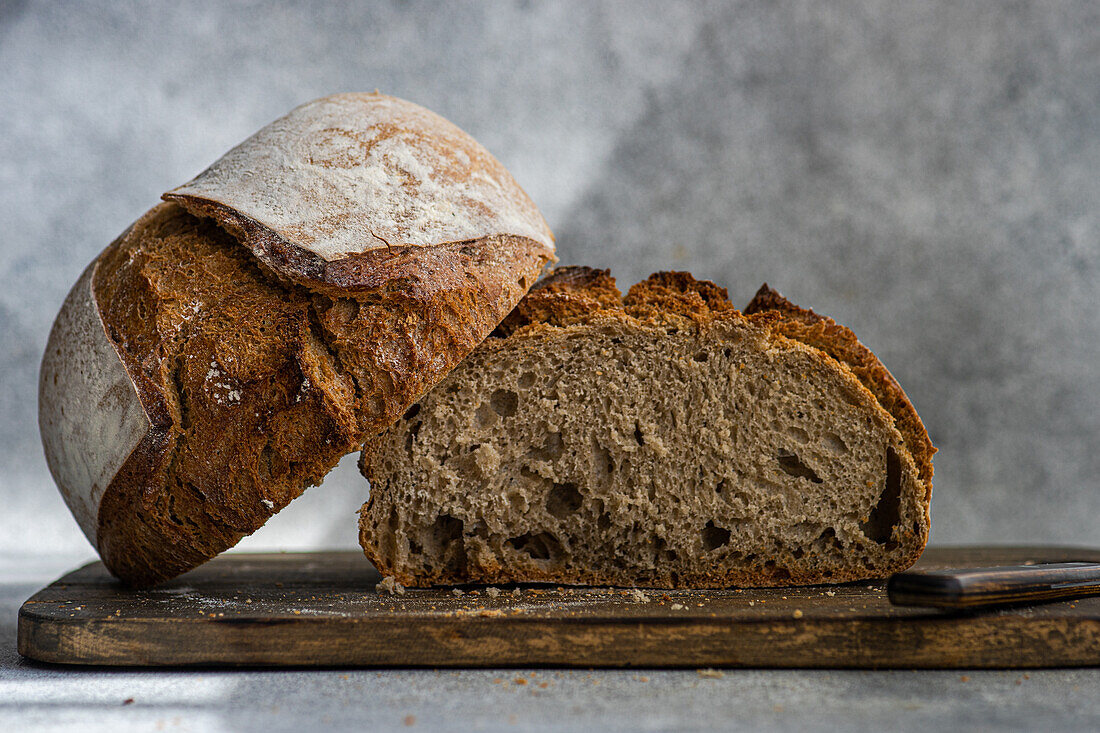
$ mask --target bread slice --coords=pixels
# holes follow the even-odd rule
[[[260,130],[135,223],[89,266],[66,300],[51,333],[40,375],[39,421],[48,464],[74,515],[112,573],[134,585],[152,584],[188,570],[236,543],[322,477],[345,455],[400,417],[411,404],[490,334],[554,257],[552,234],[537,209],[507,171],[483,147],[452,124],[418,105],[378,94],[340,94],[310,102]]]
[[[361,545],[378,570],[410,586],[521,581],[661,587],[769,586],[842,582],[885,576],[915,563],[928,539],[932,446],[911,404],[881,363],[842,326],[792,305],[764,286],[745,315],[731,306],[724,289],[682,273],[658,273],[631,288],[624,300],[607,271],[561,267],[535,285],[494,334],[390,428],[365,444],[360,465],[372,488],[360,518]]]

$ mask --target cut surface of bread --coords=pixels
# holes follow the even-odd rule
[[[885,576],[915,563],[928,539],[932,445],[899,387],[888,404],[864,384],[875,369],[860,373],[845,361],[799,339],[779,308],[764,308],[759,296],[753,314],[745,316],[730,304],[723,289],[681,273],[657,273],[621,298],[609,273],[583,268],[560,268],[535,286],[492,336],[390,428],[365,445],[360,466],[372,486],[360,516],[361,544],[381,572],[409,585],[535,581],[656,587],[768,586],[841,582]]]

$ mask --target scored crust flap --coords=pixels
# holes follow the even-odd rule
[[[535,206],[499,161],[467,134],[448,121],[423,107],[381,94],[349,93],[334,95],[304,104],[252,135],[188,183],[163,195],[197,215],[213,217],[282,277],[313,287],[327,285],[351,291],[379,283],[360,281],[380,264],[401,277],[403,263],[426,248],[463,244],[493,236],[492,246],[505,249],[530,248],[553,254],[553,235]]]

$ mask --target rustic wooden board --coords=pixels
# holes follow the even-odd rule
[[[19,652],[30,659],[61,664],[162,666],[177,665],[252,666],[568,666],[926,668],[1038,667],[1100,665],[1100,597],[969,615],[889,606],[882,582],[769,590],[647,591],[649,602],[634,602],[630,590],[539,586],[508,587],[493,598],[485,587],[467,587],[461,597],[448,589],[410,590],[402,596],[376,593],[377,573],[358,553],[224,555],[177,579],[151,590],[129,591],[113,581],[99,562],[67,575],[34,595],[19,611]],[[973,567],[1041,561],[1100,560],[1100,551],[1065,548],[942,548],[929,549],[919,564],[924,567]]]

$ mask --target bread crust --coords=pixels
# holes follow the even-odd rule
[[[382,430],[480,343],[517,303],[554,255],[552,234],[528,198],[498,162],[459,129],[421,107],[380,95],[339,95],[302,106],[240,145],[192,182],[173,191],[99,256],[87,275],[95,296],[84,305],[96,311],[118,369],[124,369],[145,425],[123,441],[108,439],[104,446],[114,472],[93,488],[58,479],[63,492],[110,571],[130,584],[149,585],[184,572],[236,543],[312,484],[371,433]],[[73,389],[61,389],[44,400],[51,410],[76,409],[78,420],[94,417],[98,407],[81,401]],[[54,467],[63,437],[50,419],[41,421],[48,459]],[[57,323],[71,321],[73,305],[66,304]],[[380,237],[361,238],[364,225]]]
[[[858,390],[864,401],[877,406],[878,417],[896,430],[902,474],[918,478],[925,488],[916,522],[897,528],[907,550],[896,555],[893,573],[909,567],[919,558],[928,539],[932,447],[922,424],[901,388],[873,354],[857,340],[852,332],[829,319],[795,307],[765,285],[744,314],[732,305],[725,289],[682,272],[659,272],[632,286],[625,297],[621,296],[609,271],[582,267],[558,268],[538,282],[493,335],[519,343],[521,348],[540,349],[543,339],[581,327],[597,327],[603,332],[642,326],[666,328],[690,324],[698,328],[745,331],[783,346],[804,351],[829,369],[839,372],[851,390]],[[757,573],[724,573],[641,578],[640,584],[658,587],[705,587],[717,584],[763,586],[821,582],[820,578],[793,572],[788,579],[770,579]],[[520,579],[507,568],[479,565],[467,582],[512,582],[517,580],[596,584],[616,584],[616,577],[591,569],[569,572],[525,568]],[[457,582],[451,578],[422,578],[404,571],[383,554],[370,517],[373,497],[362,507],[359,537],[366,556],[384,573],[411,587],[436,582]],[[364,444],[359,468],[374,486],[383,479],[375,470],[384,436],[377,436]],[[853,570],[833,575],[828,582],[845,582],[865,578],[865,574]]]

